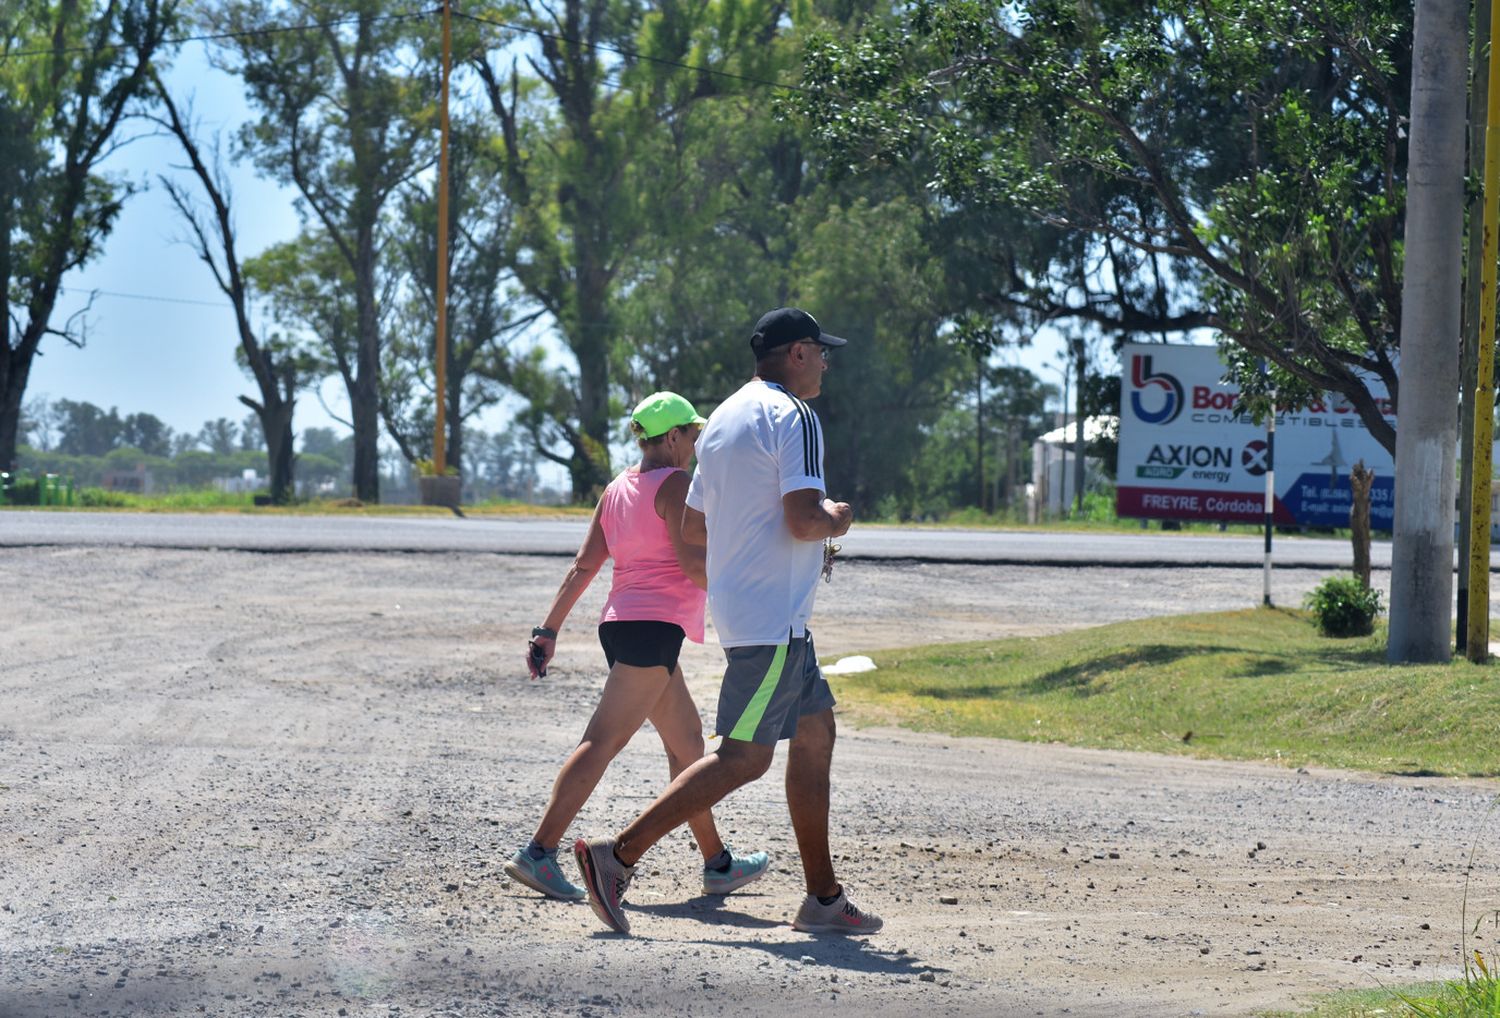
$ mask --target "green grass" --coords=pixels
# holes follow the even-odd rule
[[[443,507],[397,504],[364,504],[352,499],[313,499],[282,506],[256,506],[250,493],[228,493],[213,489],[186,489],[142,495],[93,488],[79,489],[74,506],[0,506],[0,510],[55,511],[99,511],[235,513],[310,515],[369,515],[396,516],[419,515],[450,516],[451,512]],[[580,516],[587,517],[592,511],[586,507],[533,505],[515,501],[492,500],[462,507],[465,516]]]
[[[1424,983],[1401,987],[1345,992],[1329,995],[1305,1011],[1278,1011],[1265,1013],[1264,1018],[1500,1018],[1500,981],[1473,972],[1470,978],[1449,983]]]
[[[1320,637],[1306,613],[1281,609],[1254,609],[1236,612],[1170,617],[1122,623],[1043,637],[872,652],[879,670],[840,679],[840,698],[856,723],[895,724],[946,733],[1235,759],[1270,760],[1291,766],[1310,764],[1408,774],[1500,776],[1500,748],[1493,738],[1493,719],[1500,710],[1500,686],[1490,669],[1463,661],[1430,666],[1393,666],[1385,663],[1384,632],[1345,641]]]

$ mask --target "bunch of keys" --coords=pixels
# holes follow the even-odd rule
[[[831,582],[835,556],[841,551],[841,545],[833,543],[832,538],[825,539],[822,573],[823,582]]]

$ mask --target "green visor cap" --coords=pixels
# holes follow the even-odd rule
[[[637,405],[632,414],[632,421],[640,426],[642,438],[654,438],[664,434],[676,427],[692,424],[705,425],[706,419],[698,415],[691,403],[683,397],[673,392],[663,391],[648,396]]]

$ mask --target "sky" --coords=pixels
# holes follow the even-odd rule
[[[92,291],[93,307],[83,315],[88,340],[81,350],[54,336],[44,340],[28,381],[27,398],[70,399],[118,409],[121,415],[152,413],[177,432],[197,432],[205,422],[222,417],[241,422],[251,411],[237,400],[258,390],[236,361],[238,341],[233,314],[208,270],[185,240],[185,230],[157,177],[183,162],[175,140],[140,122],[131,126],[136,136],[105,163],[106,170],[144,188],[127,202],[99,257],[67,277],[53,325],[84,309]],[[190,100],[203,136],[222,131],[227,152],[232,132],[250,116],[238,80],[210,66],[203,43],[187,43],[165,79],[179,101]],[[229,165],[242,258],[295,235],[299,226],[292,193],[257,175],[252,167]],[[346,431],[329,412],[347,420],[347,403],[340,380],[330,377],[321,388],[322,402],[310,391],[299,398],[294,424],[299,432],[313,426]],[[1029,368],[1059,388],[1063,337],[1046,329],[1029,348],[1002,352],[1000,359]],[[496,408],[480,418],[476,426],[489,431],[503,430],[508,413]],[[836,333],[837,308],[819,308],[814,311]]]

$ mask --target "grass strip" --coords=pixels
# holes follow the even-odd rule
[[[1385,661],[1385,633],[1346,641],[1320,637],[1306,612],[1260,608],[1125,622],[1044,637],[921,647],[872,652],[878,671],[840,677],[839,694],[846,713],[857,724],[892,724],[943,733],[1210,757],[1363,769],[1405,775],[1500,776],[1500,747],[1494,738],[1493,720],[1500,707],[1500,687],[1491,669],[1461,660],[1439,665],[1391,665]]]

